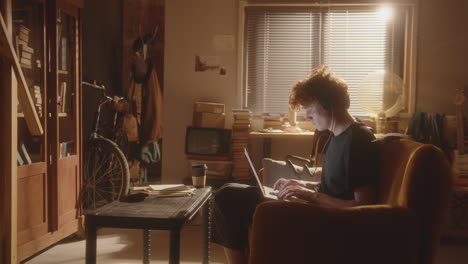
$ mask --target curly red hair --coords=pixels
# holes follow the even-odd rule
[[[293,87],[289,97],[289,105],[295,110],[299,110],[309,105],[314,101],[318,101],[326,110],[335,110],[340,107],[349,108],[350,102],[348,91],[348,85],[344,81],[333,74],[328,66],[324,65],[318,65],[311,73],[308,78],[300,81]]]

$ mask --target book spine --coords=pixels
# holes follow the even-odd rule
[[[34,49],[28,46],[28,43],[25,42],[20,40],[19,42],[18,40],[19,44],[19,48],[21,51],[22,52],[33,54],[34,53]]]
[[[28,66],[31,66],[31,60],[23,57],[20,59],[20,63]]]
[[[24,33],[25,32],[21,32],[21,30],[18,35],[19,39],[20,39],[27,43],[29,40],[29,35]]]
[[[24,58],[31,60],[32,58],[32,54],[30,53],[25,52],[21,52],[21,57]]]
[[[31,164],[32,162],[28,152],[24,143],[22,143],[21,146],[21,151],[26,164]]]
[[[17,151],[17,161],[19,166],[24,165],[24,161],[21,156],[19,151]]]

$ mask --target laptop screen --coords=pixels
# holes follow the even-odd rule
[[[265,191],[263,186],[259,178],[256,170],[253,164],[249,154],[246,148],[244,148],[244,153],[246,158],[253,173],[256,180],[257,184],[261,191],[262,191],[263,195],[266,195],[266,191]]]

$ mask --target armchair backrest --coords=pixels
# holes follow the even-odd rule
[[[441,150],[434,146],[429,144],[423,144],[406,139],[399,139],[393,141],[381,144],[381,168],[379,192],[379,203],[408,208],[412,210],[417,216],[420,236],[420,244],[419,263],[432,263],[436,250],[440,236],[441,224],[447,208],[451,190],[452,182],[452,171],[448,162]]]

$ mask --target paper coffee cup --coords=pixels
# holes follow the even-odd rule
[[[206,176],[192,176],[192,182],[195,187],[204,187],[206,182]]]
[[[202,164],[198,165],[193,165],[192,168],[192,184],[196,187],[204,187],[206,183],[206,174],[207,168],[206,164]]]

